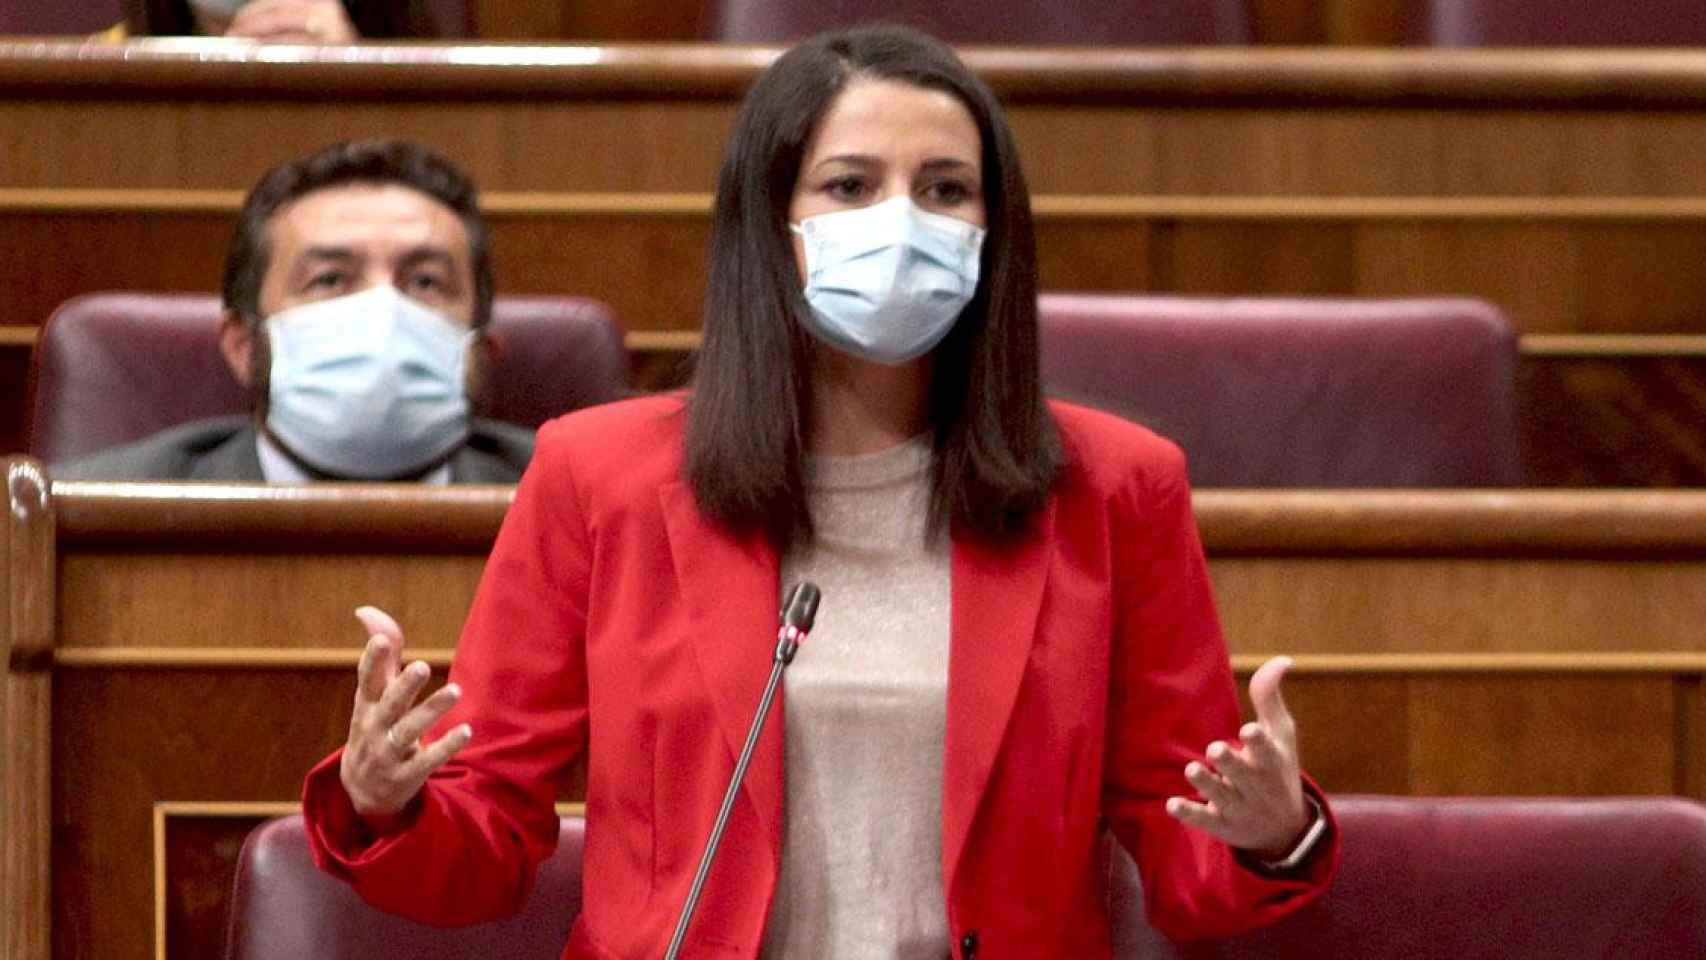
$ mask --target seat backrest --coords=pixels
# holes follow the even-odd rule
[[[584,824],[579,818],[562,818],[557,850],[538,870],[531,894],[523,909],[513,918],[457,929],[434,928],[374,909],[362,902],[351,886],[315,867],[302,817],[297,815],[269,820],[251,832],[240,853],[233,892],[227,942],[227,960],[373,960],[377,958],[408,958],[412,960],[488,960],[494,956],[517,960],[559,960],[582,902],[581,870]]]
[[[705,9],[704,36],[710,40],[751,43],[788,43],[820,31],[879,21],[916,27],[953,44],[1236,45],[1252,42],[1251,18],[1246,0],[1147,0],[1141,4],[1103,0],[1053,0],[1044,4],[1028,0],[997,0],[993,3],[942,3],[935,0],[710,0]]]
[[[1458,298],[1401,300],[1272,298],[1219,299],[1174,297],[1049,294],[1040,302],[1043,376],[1049,393],[1138,420],[1178,443],[1187,455],[1193,484],[1210,487],[1442,487],[1519,485],[1522,475],[1515,393],[1516,340],[1508,321],[1485,302]]]
[[[1414,960],[1496,956],[1502,960],[1556,960],[1563,957],[1706,957],[1706,806],[1670,796],[1591,799],[1344,796],[1332,798],[1342,835],[1342,869],[1333,887],[1317,902],[1265,929],[1227,940],[1174,946],[1159,942],[1130,914],[1115,924],[1119,956],[1227,960],[1399,957]],[[1121,883],[1129,884],[1136,871],[1124,862]]]
[[[1426,0],[1415,5],[1408,28],[1411,42],[1446,47],[1530,46],[1673,46],[1706,44],[1706,5],[1697,0]]]
[[[1342,835],[1340,876],[1321,899],[1270,927],[1226,940],[1174,945],[1145,923],[1136,867],[1116,844],[1110,881],[1114,955],[1122,960],[1401,957],[1411,960],[1499,957],[1503,960],[1555,960],[1560,957],[1706,957],[1706,806],[1678,798],[1424,798],[1344,794],[1331,800]],[[522,912],[508,920],[455,930],[431,928],[369,908],[348,885],[315,868],[300,815],[268,821],[251,833],[240,855],[231,909],[227,960],[400,957],[424,960],[501,956],[518,960],[557,960],[581,907],[582,820],[564,817],[557,850],[540,871]]]
[[[28,451],[49,464],[73,460],[180,423],[249,409],[246,391],[234,379],[217,347],[221,310],[217,297],[197,294],[105,293],[79,296],[63,304],[44,325],[32,359],[28,407]],[[498,297],[490,330],[494,348],[485,388],[476,408],[479,415],[531,427],[567,411],[619,398],[625,388],[627,361],[619,330],[609,308],[597,301],[572,297]]]

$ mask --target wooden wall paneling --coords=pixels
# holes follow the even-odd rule
[[[1295,46],[1395,46],[1405,41],[1405,15],[1421,0],[1252,0],[1250,5],[1256,43],[1264,45]]]
[[[1316,0],[1315,4],[1321,11],[1326,44],[1338,46],[1396,46],[1406,41],[1406,18],[1421,6],[1422,0]]]
[[[1538,486],[1617,487],[1643,486],[1706,487],[1706,439],[1699,426],[1706,421],[1706,356],[1544,355],[1528,354],[1518,368],[1518,409],[1522,419],[1525,474],[1529,483]]]
[[[1700,675],[1679,678],[1676,686],[1677,706],[1677,729],[1675,733],[1678,793],[1697,800],[1706,801],[1706,683]]]
[[[1157,289],[1157,278],[1153,271],[1157,254],[1153,239],[1154,231],[1149,224],[1123,218],[1089,219],[1052,219],[1044,217],[1037,221],[1038,268],[1041,289],[1057,291],[1078,290],[1140,291]]]
[[[0,270],[0,302],[7,304],[6,322],[41,326],[58,305],[78,294],[107,290],[176,291],[217,291],[221,281],[225,254],[236,218],[234,204],[230,213],[182,212],[168,208],[130,212],[0,212],[0,262],[23,267]]]
[[[548,40],[565,37],[564,23],[572,7],[580,5],[567,0],[473,0],[476,36],[484,40]],[[625,7],[644,6],[648,4],[629,4]]]
[[[321,101],[199,101],[164,98],[155,102],[0,102],[0,187],[56,189],[144,189],[247,190],[271,166],[342,140],[381,136],[405,137],[431,146],[461,165],[485,191],[710,191],[735,103],[725,100],[561,99],[547,102],[440,100],[325,103]]]
[[[52,707],[57,726],[54,737],[54,957],[58,960],[144,955],[154,948],[153,926],[139,919],[155,915],[153,808],[157,803],[189,799],[252,803],[288,803],[299,796],[303,775],[345,739],[359,638],[349,642],[350,664],[335,669],[280,666],[179,669],[149,666],[68,668],[60,670]],[[194,854],[208,873],[184,873],[168,887],[167,936],[175,914],[197,932],[194,943],[203,944],[213,918],[225,916],[235,850],[213,849]],[[575,771],[564,786],[563,800],[584,798],[584,775]],[[189,960],[222,955],[174,947],[169,955]],[[212,838],[228,846],[231,837],[222,831]]]
[[[691,216],[609,215],[549,217],[497,215],[493,217],[493,249],[499,290],[509,293],[575,293],[595,297],[609,304],[628,331],[698,330],[702,313],[709,234],[709,216],[702,213]]]
[[[1442,676],[1411,680],[1411,792],[1418,794],[1441,795],[1483,792],[1486,784],[1499,783],[1498,793],[1579,796],[1677,793],[1678,789],[1675,697],[1672,678],[1664,675],[1535,677],[1502,676]]]
[[[75,669],[59,671],[54,698],[54,795],[55,825],[54,924],[57,960],[149,955],[154,945],[152,806],[156,801],[202,797],[236,801],[287,801],[299,796],[302,777],[312,765],[344,740],[354,670],[291,670],[236,671]]]
[[[28,373],[32,346],[15,342],[0,343],[0,457],[23,452],[27,441],[25,416]]]
[[[0,666],[0,821],[0,956],[8,960],[47,960],[51,936],[49,776],[50,769],[49,700],[52,688],[51,660],[53,640],[55,517],[47,481],[38,461],[13,456],[0,462],[5,484],[5,515],[0,518]]]
[[[1081,108],[1020,105],[1010,112],[1037,193],[1116,191],[1182,196],[1498,197],[1507,196],[1697,196],[1706,192],[1706,123],[1696,114],[1661,111],[1608,111],[1446,107],[1431,109],[1338,106],[1301,109],[1279,103],[1263,107],[1188,109],[1116,106]],[[1150,154],[1133,150],[1103,154],[1097,175],[1109,182],[1089,189],[1075,187],[1076,180],[1053,175],[1059,154],[1129,143],[1152,144]],[[1071,174],[1092,162],[1083,158],[1059,170]],[[1126,162],[1117,169],[1105,165],[1116,157]]]
[[[1706,651],[1706,636],[1698,626],[1706,620],[1706,594],[1698,589],[1706,570],[1701,560],[1651,561],[1484,558],[1220,557],[1211,560],[1211,572],[1228,636],[1242,652],[1484,653]]]
[[[1414,765],[1409,757],[1413,748],[1410,680],[1402,674],[1348,677],[1294,668],[1283,683],[1283,694],[1298,725],[1300,758],[1305,769],[1328,793],[1383,793],[1404,795],[1412,793]],[[1240,693],[1245,719],[1255,719],[1248,701],[1248,672],[1240,673]]]
[[[62,559],[59,616],[61,645],[64,649],[172,646],[215,648],[323,648],[366,639],[352,611],[361,604],[383,607],[398,619],[412,650],[453,648],[485,560],[478,556],[387,557],[366,555],[259,555],[78,552]],[[179,609],[189,598],[197,605],[197,616],[186,619]],[[162,623],[175,625],[163,644],[160,632]]]
[[[157,926],[164,958],[213,958],[225,956],[232,887],[241,848],[250,831],[267,819],[296,813],[301,808],[295,803],[205,805],[208,809],[192,812],[177,812],[192,805],[183,803],[164,803],[155,805],[156,846],[161,860],[154,865],[157,872]]]
[[[150,908],[152,854],[149,809],[158,802],[190,796],[249,802],[290,800],[306,768],[341,739],[350,681],[346,671],[215,671],[70,669],[64,673],[55,711],[66,731],[62,749],[77,749],[79,771],[55,780],[65,809],[60,838],[61,957],[106,956],[78,945],[140,946],[148,935],[125,915]],[[1678,758],[1670,675],[1580,676],[1537,672],[1433,675],[1400,669],[1352,674],[1311,671],[1306,664],[1288,682],[1288,697],[1302,729],[1307,767],[1331,791],[1412,794],[1588,795],[1674,792],[1671,775]],[[167,844],[166,933],[172,957],[218,956],[202,950],[220,931],[244,818],[182,828]],[[124,733],[137,711],[148,711],[149,731]],[[253,756],[247,730],[265,731],[270,741]],[[563,796],[579,797],[579,780]]]
[[[1253,0],[1248,4],[1255,41],[1260,44],[1287,46],[1313,46],[1327,42],[1328,33],[1324,8],[1326,4],[1317,0]]]
[[[1220,295],[1247,294],[1327,295],[1352,293],[1357,286],[1355,229],[1345,224],[1211,221],[1183,223],[1176,221],[1158,229],[1154,260],[1155,292]]]

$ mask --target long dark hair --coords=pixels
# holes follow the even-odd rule
[[[1038,358],[1036,252],[1029,196],[1012,136],[995,96],[946,45],[909,28],[875,27],[817,35],[790,50],[760,75],[743,102],[725,149],[713,214],[703,340],[687,412],[686,471],[702,512],[737,532],[764,532],[778,548],[811,541],[813,530],[801,462],[809,410],[813,343],[796,318],[807,310],[787,228],[787,214],[808,137],[834,98],[856,78],[882,78],[949,93],[964,103],[980,129],[987,226],[978,290],[950,334],[935,351],[928,413],[935,449],[929,521],[930,532],[1003,540],[1021,532],[1044,503],[1064,457],[1041,393]]]

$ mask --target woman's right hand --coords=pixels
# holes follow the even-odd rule
[[[348,737],[340,766],[340,779],[357,812],[365,817],[381,818],[401,812],[423,786],[430,773],[455,755],[472,737],[470,725],[462,724],[428,745],[419,738],[453,706],[461,693],[455,684],[448,684],[415,706],[415,702],[430,677],[430,666],[421,660],[402,666],[403,634],[394,619],[377,607],[360,607],[355,613],[370,635],[358,666],[358,680]]]

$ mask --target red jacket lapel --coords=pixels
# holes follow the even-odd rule
[[[767,679],[779,623],[779,564],[775,551],[763,537],[736,538],[703,520],[689,486],[679,482],[666,485],[660,491],[671,555],[690,619],[691,644],[708,696],[712,700],[731,771],[743,745]],[[743,783],[743,794],[756,809],[779,864],[783,791],[783,731],[782,698],[778,693]]]
[[[1048,551],[1055,511],[1052,500],[1022,541],[997,546],[955,539],[952,552],[950,657],[943,790],[943,863],[945,891],[953,897],[956,870],[994,766],[1025,673],[1036,631],[1048,564]]]

